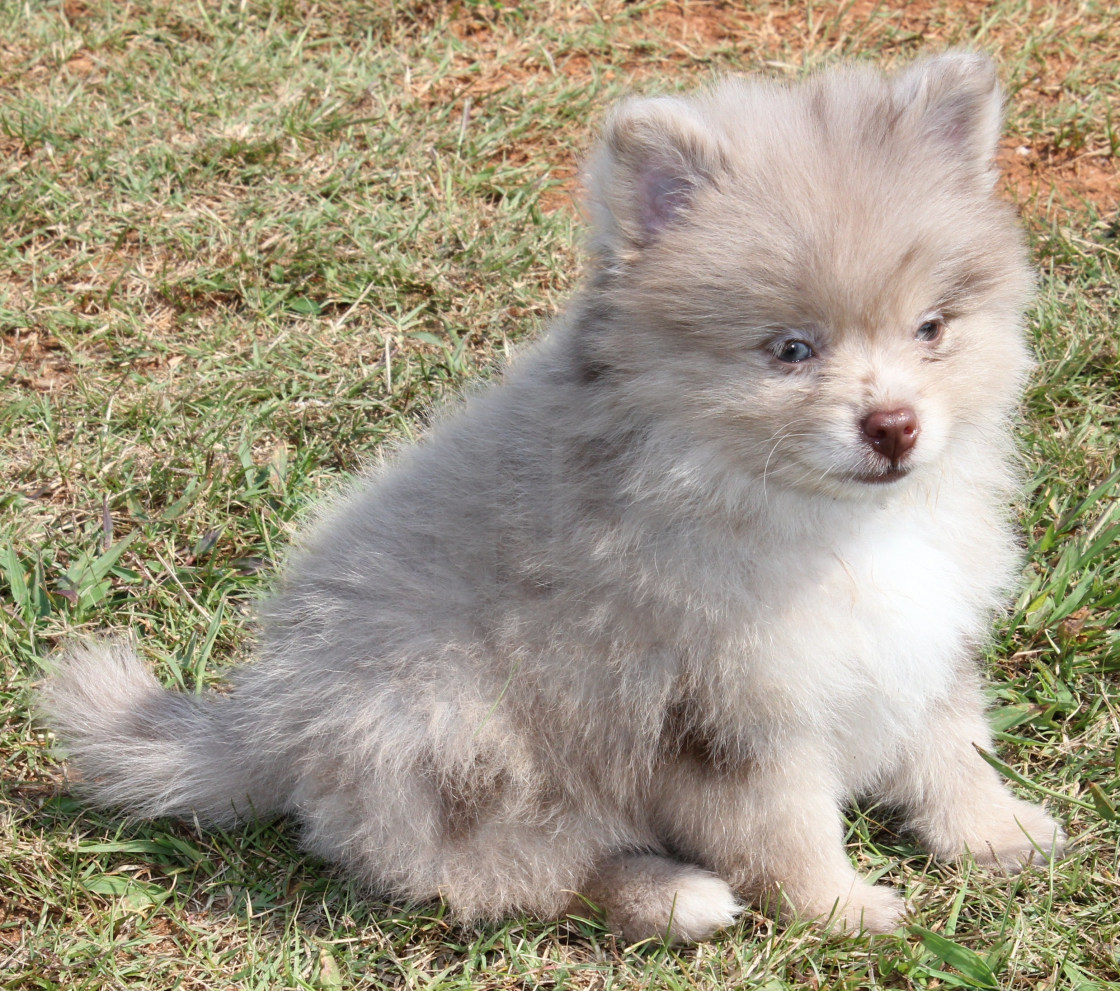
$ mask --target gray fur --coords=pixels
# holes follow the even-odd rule
[[[973,653],[1015,581],[1020,557],[1006,513],[1013,490],[1011,421],[1029,361],[1019,322],[1033,282],[1012,210],[991,195],[1001,100],[993,66],[979,55],[949,53],[888,77],[864,67],[834,69],[796,85],[731,79],[693,98],[634,99],[615,109],[589,170],[593,252],[586,285],[548,334],[515,361],[501,383],[472,395],[326,513],[294,555],[275,597],[265,605],[259,662],[239,672],[232,695],[203,700],[163,691],[121,643],[71,647],[44,688],[42,704],[93,800],[148,815],[193,815],[218,824],[253,814],[288,813],[300,821],[307,847],[395,897],[444,899],[460,917],[492,919],[520,911],[554,918],[592,898],[627,937],[703,938],[735,917],[738,899],[776,898],[786,915],[830,917],[846,928],[892,929],[905,907],[895,892],[859,880],[843,850],[841,808],[852,796],[873,796],[896,806],[932,853],[1014,866],[1061,850],[1062,830],[1040,809],[1014,799],[972,747],[991,745]],[[914,409],[922,429],[904,477],[874,483],[883,461],[859,435],[864,416],[896,405]],[[776,348],[791,336],[810,340],[818,356],[802,368],[777,360]],[[926,346],[914,331],[934,311],[945,324],[944,342]]]

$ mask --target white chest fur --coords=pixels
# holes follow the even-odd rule
[[[846,785],[855,791],[870,784],[882,763],[924,719],[932,704],[948,695],[972,645],[985,634],[993,588],[1000,583],[1007,553],[996,553],[988,567],[968,567],[975,555],[964,554],[932,516],[912,512],[883,516],[831,537],[802,557],[776,555],[755,578],[746,613],[746,634],[721,666],[725,676],[713,699],[743,730],[755,752],[811,741],[843,767]]]

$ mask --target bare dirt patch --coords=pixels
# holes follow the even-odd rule
[[[74,372],[73,364],[61,341],[46,332],[34,331],[18,331],[0,336],[0,379],[8,379],[22,386],[41,392],[51,392],[68,385]]]
[[[1097,152],[1072,153],[1045,147],[1038,148],[1017,142],[1013,137],[1003,141],[997,161],[1003,176],[1003,185],[1025,209],[1046,214],[1056,207],[1067,211],[1082,209],[1089,203],[1102,215],[1113,213],[1120,207],[1120,163],[1112,156]]]

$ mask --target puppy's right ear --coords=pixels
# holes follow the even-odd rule
[[[623,261],[655,243],[669,227],[684,220],[696,195],[706,186],[715,183],[725,161],[718,141],[694,104],[676,98],[662,97],[629,100],[616,108],[608,120],[601,141],[588,166],[588,188],[594,231],[593,249],[609,261]]]

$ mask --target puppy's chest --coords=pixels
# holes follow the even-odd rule
[[[969,603],[968,580],[948,550],[919,535],[887,533],[862,537],[832,551],[817,580],[793,591],[790,601],[795,613],[810,617],[802,628],[817,629],[808,650],[800,650],[796,635],[785,642],[785,649],[809,677],[834,688],[838,697],[864,689],[913,706],[943,694],[954,667],[978,618]],[[782,643],[797,626],[793,616],[787,614],[775,642]],[[781,663],[775,655],[769,662]]]
[[[774,555],[756,575],[744,597],[737,636],[730,637],[717,693],[738,711],[737,721],[772,739],[807,728],[842,735],[872,732],[896,738],[938,699],[950,693],[961,660],[984,628],[983,579],[967,575],[949,547],[939,544],[936,534],[897,527],[861,532],[801,554]]]

